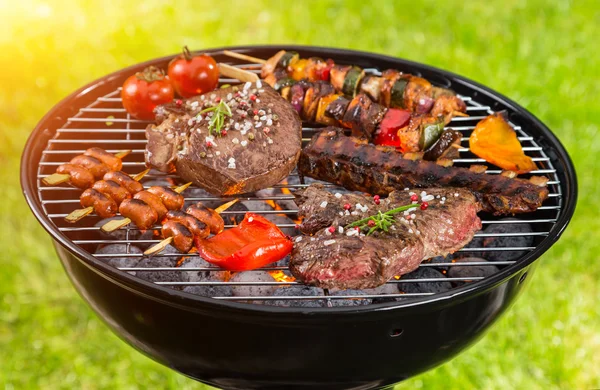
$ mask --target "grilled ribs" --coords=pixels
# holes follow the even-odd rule
[[[411,204],[411,191],[394,191],[377,206],[371,197],[357,194],[333,194],[324,190],[322,185],[314,184],[295,193],[300,216],[305,218],[299,228],[304,233],[313,235],[296,239],[289,267],[295,277],[307,284],[324,288],[355,289],[373,288],[383,284],[392,277],[413,271],[425,259],[454,252],[467,244],[481,227],[481,222],[477,215],[480,205],[470,191],[453,188],[435,188],[426,190],[429,206],[426,210],[422,210],[416,205],[412,212],[394,214],[394,225],[386,232],[378,230],[371,235],[360,234],[352,227],[340,232],[340,228],[360,219],[404,205]],[[333,234],[329,230],[332,225],[335,230]],[[348,204],[351,210],[346,210]]]
[[[314,136],[307,146],[302,151],[298,165],[299,174],[340,185],[348,189],[362,191],[372,194],[386,195],[393,191],[405,188],[456,187],[469,189],[481,204],[483,210],[497,215],[532,212],[538,208],[548,196],[548,188],[537,185],[527,180],[475,172],[466,168],[454,167],[445,167],[429,161],[405,159],[392,148],[372,145],[361,139],[344,135],[343,129],[329,127]]]

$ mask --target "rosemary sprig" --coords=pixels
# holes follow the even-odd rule
[[[382,230],[388,233],[388,229],[392,226],[395,221],[394,214],[408,210],[419,207],[415,204],[411,204],[409,205],[401,206],[387,211],[383,213],[379,210],[378,213],[346,225],[345,229],[357,227],[361,229],[365,227],[365,226],[369,226],[370,228],[367,234],[368,236],[377,230]],[[369,221],[373,221],[374,224],[369,225]]]
[[[213,111],[213,116],[210,118],[208,127],[209,131],[209,135],[213,135],[213,130],[216,135],[221,136],[222,129],[225,121],[225,116],[231,117],[232,113],[230,108],[222,99],[217,105],[204,109],[197,114],[200,115],[209,112]]]

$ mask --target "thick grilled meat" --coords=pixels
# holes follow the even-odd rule
[[[444,167],[429,161],[405,159],[393,149],[369,144],[356,138],[345,136],[342,129],[329,127],[314,136],[310,142],[302,151],[298,165],[299,172],[303,175],[337,184],[351,190],[364,191],[373,194],[385,195],[396,189],[438,187],[457,187],[469,189],[481,204],[483,209],[496,215],[530,212],[535,211],[548,196],[548,189],[534,184],[526,180],[473,172],[466,168],[452,167]]]
[[[197,97],[160,106],[155,109],[158,125],[149,125],[145,132],[148,140],[145,156],[147,165],[165,172],[177,171],[178,175],[214,194],[224,195],[253,192],[276,184],[285,178],[296,165],[301,146],[301,121],[290,105],[275,91],[265,83],[257,82],[216,90]],[[221,136],[216,135],[215,130],[209,131],[209,125],[213,112],[201,112],[224,101],[231,110],[232,117],[225,117]]]
[[[470,191],[455,188],[427,189],[425,194],[434,198],[428,201],[429,207],[423,211],[416,205],[413,212],[394,214],[395,223],[387,232],[377,231],[370,236],[360,235],[352,228],[340,232],[339,228],[362,218],[411,203],[411,191],[394,191],[377,206],[371,197],[352,194],[339,195],[326,192],[321,185],[316,184],[295,193],[300,214],[304,219],[300,229],[305,233],[315,235],[297,238],[291,257],[290,268],[295,277],[307,284],[324,288],[357,289],[373,288],[383,284],[395,275],[400,275],[413,271],[425,259],[437,256],[444,256],[461,248],[471,240],[475,232],[481,229],[481,222],[477,216],[480,205]],[[328,226],[335,226],[335,233],[329,233]],[[349,211],[343,207],[348,204],[352,207]]]

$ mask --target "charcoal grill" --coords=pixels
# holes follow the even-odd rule
[[[283,298],[270,296],[217,296],[206,298],[179,291],[185,285],[289,285],[297,282],[195,282],[167,281],[151,283],[127,272],[183,272],[181,267],[162,268],[136,267],[116,269],[106,264],[106,257],[135,257],[143,255],[129,252],[130,245],[155,244],[159,239],[140,240],[132,227],[124,227],[124,239],[114,240],[103,237],[94,225],[98,218],[90,216],[74,225],[65,224],[63,217],[79,206],[79,190],[66,186],[47,187],[40,180],[53,172],[57,166],[94,145],[114,152],[131,148],[133,153],[124,160],[124,170],[132,174],[144,169],[143,154],[145,144],[144,129],[148,122],[131,119],[121,105],[120,88],[125,78],[149,65],[165,67],[172,57],[161,58],[116,72],[81,88],[56,106],[41,120],[31,135],[22,156],[21,181],[26,199],[36,217],[53,238],[54,245],[68,275],[80,294],[117,335],[151,358],[197,380],[224,388],[346,388],[361,389],[385,387],[443,363],[477,340],[514,300],[535,269],[537,259],[557,241],[572,217],[577,198],[576,177],[572,163],[564,148],[547,127],[516,103],[485,87],[462,77],[421,64],[381,55],[337,49],[296,46],[277,46],[227,48],[260,58],[267,58],[280,49],[295,50],[305,57],[314,56],[332,58],[337,62],[356,64],[375,74],[379,69],[394,68],[425,77],[437,85],[452,88],[466,101],[469,117],[457,117],[447,126],[464,133],[460,158],[454,164],[462,166],[485,162],[468,152],[468,136],[478,121],[491,113],[506,110],[524,148],[540,168],[531,174],[548,176],[549,198],[536,213],[519,215],[515,223],[531,223],[534,245],[525,247],[463,248],[462,252],[517,251],[523,253],[517,260],[494,262],[501,270],[489,277],[447,278],[451,282],[469,282],[444,293],[370,294],[360,298],[389,300],[364,306],[338,307],[331,302],[357,298],[347,295],[291,296],[288,300],[320,300],[326,303],[323,308],[292,308],[261,305],[265,301]],[[223,56],[223,48],[205,51],[217,60],[257,72],[258,66]],[[125,243],[127,250],[120,254],[93,255],[96,246],[113,243]],[[243,196],[249,200],[289,201],[294,197],[288,192],[270,197]],[[439,279],[400,278],[391,280],[391,284],[435,282]],[[274,187],[293,191],[306,185],[290,179]],[[250,210],[261,214],[278,213],[295,217],[295,210]],[[425,262],[420,267],[455,267],[459,262],[433,263]],[[302,135],[305,142],[320,129],[304,126]],[[482,215],[484,227],[491,223],[509,223],[487,215]],[[477,233],[478,237],[524,235],[520,233]],[[215,267],[197,267],[184,270],[215,272]],[[145,179],[165,178],[178,179],[172,175],[149,175]],[[217,201],[212,197],[188,198],[195,201]],[[490,263],[460,263],[465,268]],[[265,270],[282,270],[286,267],[270,266]],[[236,80],[220,79],[220,83],[232,83]],[[500,170],[491,168],[488,173],[499,174]],[[279,225],[290,229],[294,223]],[[246,212],[225,211],[232,215]],[[165,254],[176,258],[181,254]]]

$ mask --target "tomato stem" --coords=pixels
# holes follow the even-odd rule
[[[136,72],[136,77],[141,80],[143,80],[149,83],[156,81],[163,80],[165,77],[164,71],[154,66],[150,66],[146,68],[141,72]]]
[[[186,46],[184,46],[183,49],[183,55],[186,61],[191,61],[193,57],[188,47]]]

